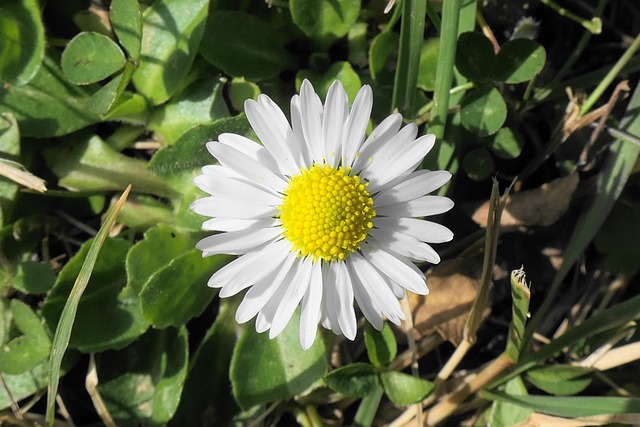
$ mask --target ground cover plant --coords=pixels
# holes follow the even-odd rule
[[[0,421],[7,425],[339,426],[488,425],[640,425],[637,320],[640,316],[637,272],[640,268],[640,88],[640,6],[633,0],[500,1],[454,0],[93,0],[4,0],[0,5]],[[343,235],[311,231],[316,198],[329,202],[334,216],[347,211]],[[333,187],[312,184],[326,178]]]

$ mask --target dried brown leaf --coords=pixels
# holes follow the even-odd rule
[[[509,196],[506,206],[501,218],[501,227],[509,229],[537,226],[547,226],[555,223],[567,210],[571,201],[571,197],[579,182],[579,173],[575,172],[567,176],[544,184],[540,187],[515,194]],[[485,201],[473,214],[472,219],[482,227],[486,227],[489,213],[489,201]]]
[[[426,273],[428,287],[431,292],[426,296],[411,294],[409,298],[413,316],[414,328],[422,337],[437,332],[446,340],[457,346],[461,341],[464,328],[470,310],[477,295],[482,265],[482,259],[478,257],[466,259],[457,259],[446,261]]]

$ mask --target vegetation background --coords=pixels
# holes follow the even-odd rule
[[[640,424],[638,341],[640,244],[640,92],[637,88],[640,66],[640,5],[634,0],[427,0],[270,0],[3,0],[0,4],[0,424],[18,425],[76,425],[303,425],[552,425]],[[324,333],[306,353],[300,349],[295,318],[281,336],[273,340],[233,321],[238,299],[220,300],[206,284],[208,277],[231,258],[222,255],[204,259],[195,247],[202,219],[188,210],[191,202],[202,195],[192,182],[202,166],[213,162],[203,144],[225,131],[256,138],[243,115],[243,101],[264,92],[285,110],[304,77],[312,81],[322,98],[335,78],[341,81],[352,99],[362,84],[372,85],[375,98],[371,127],[395,109],[439,139],[423,168],[451,170],[455,178],[441,191],[456,202],[456,208],[439,220],[456,232],[454,241],[439,248],[444,261],[438,266],[424,265],[431,293],[427,298],[410,297],[403,302],[411,322],[377,331],[364,323],[354,343]]]

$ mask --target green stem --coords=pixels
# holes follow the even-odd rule
[[[452,84],[454,71],[454,65],[456,52],[459,20],[460,8],[460,0],[448,0],[443,3],[441,40],[439,56],[436,73],[433,113],[429,127],[429,132],[434,134],[439,141],[444,135],[446,124],[449,101],[449,93]]]
[[[402,4],[402,18],[398,61],[396,71],[392,101],[392,109],[398,109],[404,116],[412,116],[417,84],[417,78],[421,51],[423,42],[426,7],[426,2],[423,0],[404,0]]]
[[[552,0],[539,0],[544,4],[554,9],[557,13],[570,19],[574,21],[582,26],[593,34],[600,34],[602,31],[602,22],[600,18],[595,16],[590,20],[587,20],[581,17],[574,14],[568,10],[557,4]]]
[[[580,111],[580,116],[582,116],[588,112],[602,95],[611,83],[620,73],[625,66],[631,59],[636,51],[640,48],[640,32],[633,42],[621,57],[589,96],[583,105]]]
[[[384,392],[382,387],[378,386],[363,398],[358,409],[354,419],[354,427],[369,427],[372,423],[379,406],[382,397]]]
[[[426,12],[429,18],[437,32],[440,33],[442,24],[439,16],[433,6],[433,0],[426,0]]]

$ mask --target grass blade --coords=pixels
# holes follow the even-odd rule
[[[103,224],[92,243],[73,288],[66,303],[55,331],[50,359],[46,419],[48,425],[54,425],[55,409],[55,400],[59,384],[61,363],[68,345],[79,302],[90,278],[101,248],[112,227],[119,212],[124,204],[131,189],[131,184],[125,190],[119,200],[110,210]]]

